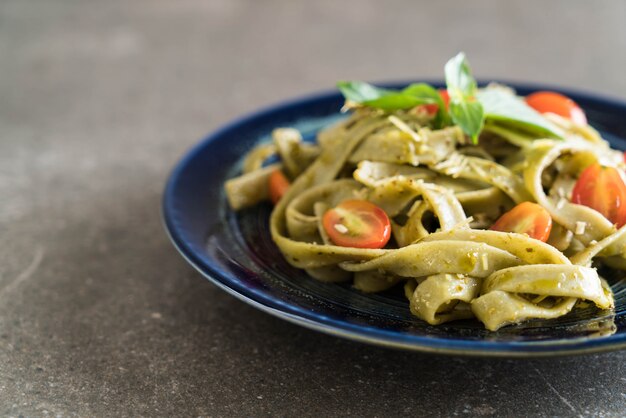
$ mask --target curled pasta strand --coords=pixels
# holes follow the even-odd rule
[[[453,320],[472,318],[473,314],[470,307],[470,302],[477,297],[480,289],[480,279],[457,274],[436,274],[428,277],[420,283],[409,296],[411,313],[432,325],[436,325]]]

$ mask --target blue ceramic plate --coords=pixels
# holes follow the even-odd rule
[[[273,243],[268,231],[268,220],[271,208],[267,203],[235,214],[228,209],[223,190],[224,181],[238,174],[242,156],[260,141],[268,140],[271,131],[277,127],[296,127],[305,137],[313,138],[317,131],[343,117],[338,113],[343,101],[338,92],[328,92],[275,106],[242,118],[211,134],[190,151],[175,168],[166,186],[163,203],[165,225],[173,243],[187,261],[212,282],[226,291],[261,310],[306,327],[345,338],[391,347],[427,352],[489,356],[529,356],[583,353],[626,348],[626,284],[613,283],[617,306],[614,314],[601,313],[594,309],[579,310],[556,320],[532,321],[522,325],[506,327],[496,332],[488,332],[476,321],[454,322],[434,327],[410,315],[407,301],[399,292],[391,291],[380,294],[363,294],[347,285],[321,283],[287,264]],[[558,90],[572,98],[584,108],[591,124],[618,149],[626,149],[626,103],[587,94],[544,86],[507,83],[524,95],[536,90]]]

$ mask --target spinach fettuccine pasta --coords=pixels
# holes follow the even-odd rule
[[[272,142],[259,145],[244,158],[242,175],[228,181],[224,188],[234,211],[271,199],[275,205],[270,218],[271,236],[287,261],[319,281],[348,283],[361,292],[380,292],[402,285],[412,314],[432,325],[459,319],[477,318],[490,330],[532,319],[548,319],[563,316],[580,306],[594,305],[600,310],[613,308],[613,294],[598,271],[626,269],[626,186],[623,179],[623,153],[612,149],[586,121],[584,112],[571,99],[553,92],[538,92],[523,98],[505,86],[493,85],[478,89],[462,53],[445,64],[446,89],[438,90],[427,84],[414,84],[402,90],[381,89],[362,82],[340,82],[339,87],[346,99],[346,119],[318,133],[316,143],[304,142],[298,130],[280,126],[272,133]]]

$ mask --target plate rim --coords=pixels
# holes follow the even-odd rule
[[[185,152],[168,175],[161,203],[161,220],[166,233],[174,247],[189,264],[213,284],[242,301],[266,313],[313,330],[355,341],[391,348],[437,354],[489,357],[539,357],[586,354],[617,350],[626,348],[626,333],[596,338],[583,337],[542,341],[496,341],[448,339],[412,334],[402,334],[364,325],[353,325],[333,319],[328,320],[315,314],[306,315],[306,311],[290,305],[291,311],[285,309],[285,302],[279,302],[269,294],[252,291],[235,283],[228,277],[208,263],[203,262],[203,257],[210,257],[205,253],[199,256],[194,248],[189,245],[174,221],[174,198],[176,187],[184,170],[196,156],[213,142],[230,131],[260,118],[283,112],[298,106],[305,106],[340,96],[338,90],[323,90],[318,92],[292,98],[269,105],[235,118],[210,132]],[[615,98],[553,85],[500,80],[496,81],[518,89],[539,90],[555,90],[571,96],[575,96],[607,106],[621,107],[626,113],[626,102]],[[426,82],[436,86],[444,83],[440,80],[429,80],[384,82],[375,84],[390,88],[399,87],[415,82]],[[479,85],[487,84],[479,79]]]

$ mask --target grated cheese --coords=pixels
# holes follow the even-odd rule
[[[482,266],[485,271],[489,269],[489,264],[488,255],[485,253],[483,253],[481,257]]]
[[[348,233],[349,230],[348,229],[345,225],[341,224],[334,224],[333,226],[335,230],[342,234],[344,234]]]
[[[469,167],[481,177],[484,179],[489,177],[487,173],[483,170],[483,168],[479,166],[479,165],[472,162],[470,162]]]
[[[587,225],[586,223],[581,221],[577,221],[576,224],[575,234],[577,235],[581,235],[585,233],[586,225]]]
[[[423,138],[416,132],[412,129],[403,121],[394,115],[389,115],[388,120],[400,130],[410,135],[413,140],[419,143],[423,142]]]
[[[460,229],[464,229],[470,226],[468,225],[475,220],[474,219],[471,215],[470,217],[466,218],[465,220],[461,221],[450,228],[449,230]]]

